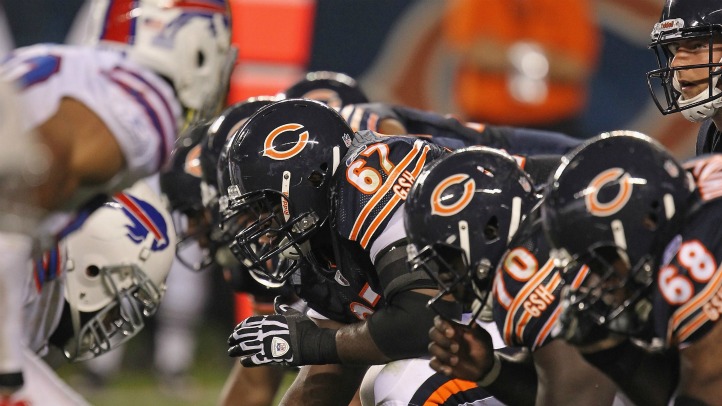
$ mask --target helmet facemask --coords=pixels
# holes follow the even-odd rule
[[[66,343],[63,349],[66,357],[72,361],[81,361],[91,359],[118,347],[136,335],[144,326],[144,319],[155,314],[165,291],[165,287],[159,287],[136,265],[120,265],[100,268],[94,267],[85,272],[98,272],[104,286],[112,295],[115,299],[96,312],[81,312],[70,303],[73,328],[77,333]],[[118,282],[122,282],[127,288],[120,287]]]
[[[606,337],[609,333],[636,338],[644,338],[651,327],[649,316],[651,309],[651,301],[649,297],[654,280],[654,261],[651,255],[643,256],[634,266],[630,266],[627,254],[624,249],[613,245],[601,243],[590,248],[586,253],[566,261],[562,271],[564,286],[562,290],[561,304],[562,312],[555,334],[576,345],[585,345]]]
[[[188,210],[183,213],[173,213],[174,224],[176,230],[185,230],[178,234],[178,240],[175,252],[176,259],[184,266],[191,271],[202,271],[212,266],[217,248],[212,239],[214,229],[212,220],[210,220],[211,214],[204,209],[197,210]]]
[[[650,48],[654,49],[657,58],[658,68],[647,73],[648,87],[655,103],[663,115],[680,112],[690,121],[698,122],[712,117],[722,105],[722,90],[718,89],[720,75],[722,75],[722,58],[714,58],[715,44],[718,50],[722,46],[719,42],[722,38],[720,34],[721,26],[711,25],[701,29],[678,31],[662,31],[655,27]],[[708,46],[708,54],[707,63],[673,67],[671,66],[675,53],[669,48],[673,43],[684,40],[694,40],[696,39],[706,39]],[[678,79],[678,72],[685,71],[693,69],[707,69],[707,88],[692,98],[684,99]]]
[[[324,221],[312,209],[291,217],[290,213],[294,213],[293,205],[289,198],[280,192],[266,189],[247,193],[240,197],[234,198],[230,192],[228,212],[234,214],[224,219],[224,224],[234,221],[238,223],[239,217],[245,220],[246,226],[236,234],[230,246],[231,251],[241,263],[250,270],[255,279],[276,284],[282,283],[297,270],[303,260],[310,260],[310,239]],[[273,267],[273,258],[285,259],[284,266]]]
[[[423,248],[417,253],[413,244],[409,246],[409,262],[412,272],[422,270],[439,286],[439,292],[428,302],[428,306],[441,315],[446,314],[435,307],[437,301],[450,294],[454,297],[457,302],[468,305],[476,302],[485,304],[491,287],[491,282],[493,271],[491,262],[484,257],[473,266],[469,264],[468,254],[464,249],[457,245],[441,242],[436,242]],[[473,317],[472,322],[477,318]]]

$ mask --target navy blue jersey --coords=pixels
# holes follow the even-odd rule
[[[722,313],[722,272],[719,267],[719,261],[722,256],[722,229],[717,222],[722,216],[722,189],[720,181],[722,177],[722,155],[716,154],[698,157],[685,163],[685,167],[690,170],[696,180],[699,199],[698,206],[686,223],[681,233],[673,239],[667,247],[658,273],[654,295],[654,318],[656,335],[665,338],[669,346],[684,346],[694,343],[710,331]]]
[[[403,207],[408,191],[416,178],[426,164],[445,154],[447,150],[418,137],[402,136],[383,136],[366,130],[355,134],[353,142],[334,175],[331,196],[333,211],[331,227],[338,253],[334,254],[331,246],[319,251],[314,244],[314,254],[320,265],[312,267],[309,263],[290,279],[300,296],[306,300],[311,308],[328,318],[346,323],[363,320],[386,303],[387,294],[374,264],[377,254],[406,239],[402,220]],[[395,286],[395,290],[437,286],[424,275],[418,286]],[[331,240],[323,235],[318,238]],[[386,284],[392,280],[385,277]]]
[[[378,103],[347,105],[340,112],[354,131],[367,130],[378,131],[380,122],[385,119],[394,119],[401,123],[409,134],[427,137],[434,143],[450,149],[457,149],[474,145],[480,145],[504,150],[511,154],[530,156],[540,154],[564,154],[581,143],[581,141],[561,133],[531,129],[463,122],[455,117],[403,106]]]
[[[561,312],[560,301],[563,284],[562,280],[561,269],[556,267],[549,255],[549,246],[540,227],[536,227],[528,237],[517,243],[512,242],[496,270],[493,289],[494,302],[493,311],[496,324],[506,345],[517,347],[527,347],[533,351],[543,346],[552,340],[552,330]],[[582,267],[573,281],[572,288],[579,288],[588,272],[588,267]]]
[[[712,152],[722,152],[722,144],[719,142],[722,135],[718,130],[712,119],[706,119],[700,127],[698,134],[696,146],[696,154],[699,155]]]

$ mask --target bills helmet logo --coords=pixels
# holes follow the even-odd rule
[[[151,246],[151,251],[160,251],[164,249],[169,245],[168,226],[162,214],[149,203],[129,194],[123,193],[118,193],[113,197],[122,207],[123,212],[132,223],[125,226],[128,232],[127,236],[138,245],[145,240],[149,234],[153,236],[153,242]]]

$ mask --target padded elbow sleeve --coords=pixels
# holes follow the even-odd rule
[[[382,353],[393,360],[421,357],[428,355],[429,338],[428,333],[433,324],[433,318],[437,314],[426,306],[430,296],[412,291],[404,291],[395,295],[392,302],[372,315],[367,321],[370,334],[375,343]],[[440,300],[436,302],[435,308],[449,318],[459,318],[461,314],[461,307],[458,303]]]

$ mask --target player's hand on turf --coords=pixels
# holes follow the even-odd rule
[[[277,314],[262,316],[252,316],[237,325],[228,340],[228,354],[233,357],[241,357],[241,365],[250,367],[268,364],[279,364],[295,366],[303,365],[300,354],[300,337],[303,331],[317,328],[315,324],[302,313],[280,302],[278,296],[274,302],[274,308]]]

